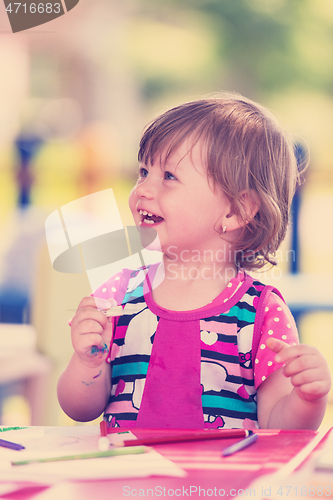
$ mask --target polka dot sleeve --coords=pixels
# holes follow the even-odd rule
[[[269,296],[265,309],[265,313],[260,340],[254,366],[254,376],[256,388],[272,373],[282,366],[274,361],[275,353],[270,350],[266,345],[267,338],[271,336],[292,345],[299,343],[297,330],[294,319],[288,307],[278,295],[272,292]]]
[[[121,304],[121,302],[126,290],[127,283],[124,283],[123,276],[123,270],[110,278],[93,292],[92,296],[108,300],[112,298],[116,300],[117,304]],[[125,284],[125,291],[123,289]]]
[[[121,304],[124,296],[125,295],[128,282],[127,269],[122,270],[122,271],[111,277],[91,294],[91,296],[100,298],[108,300],[109,299],[115,299],[118,305]],[[68,323],[71,327],[72,318]]]
[[[130,270],[124,269],[123,270],[110,278],[93,292],[92,296],[105,299],[107,300],[112,299],[116,300],[117,306],[121,304],[127,289],[128,281],[128,277]],[[117,317],[113,317],[108,320],[112,322],[112,330],[114,333],[115,329],[116,323],[118,319]],[[112,343],[111,341],[110,349],[107,357],[105,361],[109,364],[111,361],[111,355]]]

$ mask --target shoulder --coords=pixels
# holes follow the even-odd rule
[[[117,298],[122,292],[126,292],[127,287],[130,280],[139,273],[139,269],[135,270],[125,268],[110,277],[97,288],[92,294],[95,298],[96,297],[107,299],[113,298],[117,300]]]
[[[258,347],[254,353],[255,361],[255,386],[257,387],[272,373],[282,366],[274,361],[275,354],[266,346],[266,342],[269,337],[273,337],[283,341],[289,345],[293,345],[299,343],[297,328],[291,312],[285,302],[278,294],[271,291],[268,296],[263,309],[263,321],[261,325]]]
[[[265,310],[264,310],[266,322],[270,320],[277,325],[283,324],[285,326],[289,329],[296,329],[295,321],[289,308],[285,302],[280,294],[274,289],[267,295],[267,300],[265,304]]]
[[[275,307],[279,311],[283,310],[285,312],[290,314],[289,309],[284,300],[279,290],[273,286],[265,284],[258,280],[252,278],[252,282],[250,286],[250,293],[258,298],[254,302],[255,309],[263,315],[261,316],[265,316],[268,311],[272,311]]]
[[[135,289],[139,286],[142,285],[149,270],[152,266],[144,266],[134,269],[125,268],[113,275],[95,290],[92,295],[96,297],[107,299],[114,298],[119,305],[122,301],[125,294]]]
[[[251,286],[257,291],[257,297],[255,305],[257,314],[256,322],[261,334],[266,329],[274,326],[274,330],[282,330],[284,328],[295,331],[296,327],[294,319],[290,310],[278,289],[272,286],[264,284],[258,281],[254,280]]]
[[[93,292],[93,296],[107,299],[109,298],[113,298],[119,287],[123,282],[126,275],[126,269],[124,269],[110,277],[104,282]]]

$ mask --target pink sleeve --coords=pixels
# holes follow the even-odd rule
[[[288,307],[278,295],[272,292],[269,296],[266,306],[261,335],[256,358],[254,364],[254,379],[256,388],[272,373],[282,366],[274,361],[275,354],[266,346],[266,341],[269,336],[279,339],[290,345],[299,344],[298,333],[294,319]]]
[[[100,298],[107,300],[112,298],[116,300],[118,306],[120,305],[126,291],[127,281],[126,284],[122,278],[123,276],[123,271],[120,272],[110,278],[93,292],[92,296]],[[125,285],[125,291],[123,289]]]
[[[123,286],[124,288],[123,272],[119,272],[108,280],[94,291],[91,296],[108,300],[109,299],[115,299],[118,305],[120,305],[126,291],[124,293]],[[113,335],[115,330],[117,318],[113,317],[108,320],[112,322],[112,327]],[[110,358],[111,354],[112,343],[111,341],[110,349],[106,361],[108,363],[112,362]]]
[[[91,294],[91,296],[108,300],[112,298],[116,300],[118,306],[120,305],[124,296],[126,292],[128,281],[123,279],[123,276],[125,270],[123,270],[111,277]],[[71,327],[72,318],[68,323]]]

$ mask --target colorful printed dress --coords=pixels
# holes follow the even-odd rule
[[[132,270],[126,269],[111,278],[92,294],[105,299],[114,298],[123,305],[124,315],[114,319],[114,335],[107,361],[111,363],[112,385],[109,401],[105,411],[105,417],[110,426],[158,428],[244,428],[258,427],[256,396],[258,385],[281,366],[274,362],[274,353],[266,347],[266,338],[273,336],[291,344],[298,343],[298,335],[292,315],[277,290],[268,287],[241,271],[228,284],[219,296],[204,307],[189,311],[171,311],[158,306],[153,299],[150,285],[158,265]],[[129,302],[131,311],[127,313]]]

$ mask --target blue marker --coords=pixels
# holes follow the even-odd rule
[[[249,431],[249,436],[242,440],[224,449],[222,453],[222,456],[228,456],[240,451],[253,443],[258,439],[258,435],[254,433],[252,432],[254,431]]]
[[[9,448],[15,450],[19,450],[17,451],[24,449],[25,447],[19,444],[11,442],[6,440],[0,439],[0,446],[3,447]]]

